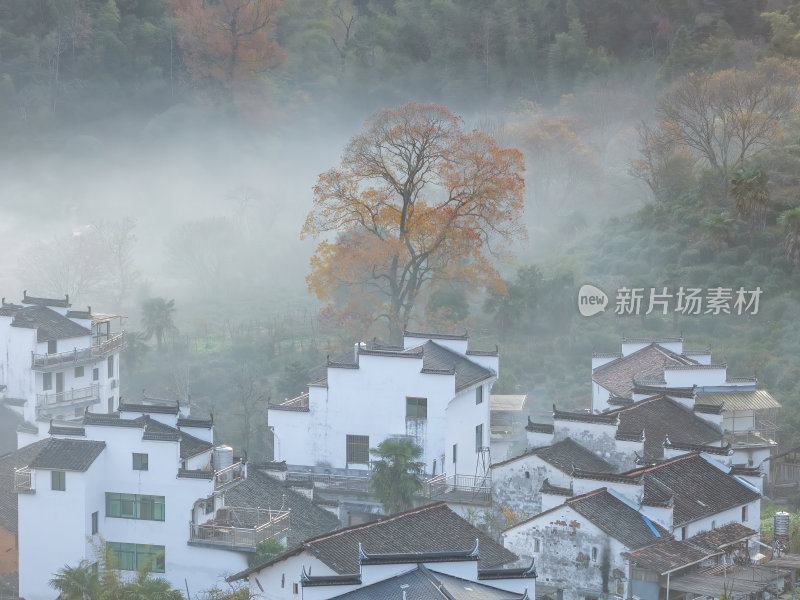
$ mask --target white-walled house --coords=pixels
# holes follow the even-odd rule
[[[490,409],[489,392],[498,372],[498,353],[468,350],[468,336],[422,334],[406,332],[403,347],[386,346],[375,342],[355,344],[352,361],[327,361],[325,377],[310,384],[308,393],[278,405],[269,405],[269,421],[275,435],[275,460],[286,460],[291,469],[345,469],[366,472],[369,467],[369,449],[390,437],[409,437],[421,446],[427,474],[473,475],[482,470],[485,474],[489,464]]]
[[[91,406],[95,412],[114,412],[119,404],[119,356],[124,344],[124,332],[112,330],[112,324],[123,317],[92,312],[91,307],[85,311],[70,310],[69,298],[55,299],[33,297],[24,292],[20,304],[6,303],[4,298],[0,306],[0,402],[22,416],[24,423],[18,430],[17,446],[20,447],[46,437],[50,420],[74,420],[82,415],[85,408]]]
[[[636,400],[635,388],[640,385],[664,388],[694,388],[698,391],[720,391],[755,390],[756,377],[728,377],[726,363],[711,363],[711,350],[684,350],[683,338],[648,339],[642,338],[623,338],[620,353],[592,353],[592,412],[601,413],[613,408],[622,401]]]
[[[374,522],[353,526],[309,539],[284,553],[229,577],[230,582],[247,580],[252,597],[257,600],[298,600],[307,593],[302,581],[304,575],[314,577],[328,577],[334,580],[345,578],[353,582],[354,589],[368,582],[361,579],[361,560],[363,555],[397,555],[413,553],[471,553],[478,542],[477,566],[487,579],[515,579],[528,569],[498,571],[516,565],[518,557],[451,510],[444,502],[412,509]]]
[[[132,574],[143,567],[168,580],[174,587],[196,593],[222,585],[224,577],[244,568],[260,540],[270,538],[285,541],[290,521],[290,511],[283,506],[232,506],[225,502],[225,494],[246,478],[246,465],[232,461],[232,453],[228,447],[213,447],[212,421],[182,415],[177,405],[121,404],[116,414],[85,414],[81,425],[53,425],[43,447],[29,463],[15,472],[15,487],[18,497],[19,564],[19,595],[29,600],[52,599],[56,594],[47,582],[64,564],[75,565],[82,560],[97,562],[99,545],[103,540],[116,558],[117,567]]]
[[[533,562],[528,568],[480,570],[478,566],[480,549],[476,540],[475,548],[465,551],[374,554],[359,553],[359,573],[352,575],[309,575],[303,570],[301,574],[302,600],[371,600],[377,598],[428,598],[479,597],[483,600],[533,600],[536,596],[535,591],[536,571]]]
[[[578,600],[588,597],[602,597],[609,594],[625,598],[631,597],[629,583],[629,567],[623,553],[650,545],[670,536],[667,530],[640,513],[628,499],[612,490],[600,488],[588,493],[566,500],[566,502],[510,527],[503,532],[503,541],[505,546],[525,559],[536,561],[539,584],[562,590],[564,600]]]

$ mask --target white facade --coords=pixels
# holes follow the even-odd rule
[[[119,404],[120,361],[119,355],[124,343],[124,331],[112,331],[112,323],[122,318],[88,311],[71,311],[68,299],[49,299],[30,297],[25,293],[20,304],[1,303],[0,308],[0,400],[22,416],[26,424],[18,432],[17,446],[21,447],[47,436],[47,425],[50,420],[73,420],[89,407],[96,412],[113,412]]]
[[[51,600],[58,594],[47,584],[54,573],[65,565],[75,566],[82,560],[93,562],[99,559],[97,552],[103,542],[136,555],[136,560],[147,561],[147,552],[159,553],[162,563],[153,573],[168,580],[173,587],[184,591],[187,583],[192,594],[224,585],[224,577],[246,568],[248,551],[226,543],[223,537],[210,533],[199,537],[197,525],[214,517],[214,510],[224,505],[224,484],[232,483],[239,474],[223,479],[213,469],[211,444],[198,443],[202,437],[210,437],[210,426],[184,426],[173,435],[168,429],[153,424],[146,413],[126,411],[126,418],[87,415],[83,428],[58,428],[52,438],[69,444],[68,449],[78,453],[98,442],[105,442],[104,447],[84,470],[69,470],[69,461],[38,464],[42,455],[30,467],[30,484],[18,486],[19,552],[19,594],[29,600]],[[181,435],[184,440],[196,432],[194,445],[203,451],[188,458],[181,456]],[[53,472],[64,472],[64,490],[54,489]],[[203,467],[196,469],[181,468],[190,461]],[[122,562],[122,566],[133,575],[133,565]],[[167,415],[167,420],[177,421],[177,415]],[[147,508],[149,502],[164,508]],[[214,503],[206,509],[208,499]]]
[[[328,362],[326,380],[310,384],[308,394],[278,406],[270,405],[269,422],[275,433],[275,460],[284,460],[291,466],[365,470],[369,468],[369,453],[363,451],[365,447],[372,448],[390,437],[409,437],[423,448],[423,459],[427,474],[475,474],[490,439],[490,412],[489,391],[497,376],[498,353],[468,353],[466,337],[406,335],[404,348],[377,347],[364,344],[355,345],[353,363]],[[348,453],[348,435],[351,442],[358,440],[361,451]]]

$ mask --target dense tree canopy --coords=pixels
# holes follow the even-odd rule
[[[464,132],[461,121],[442,105],[409,103],[399,108],[381,111],[370,118],[362,133],[349,140],[340,166],[321,174],[314,190],[314,209],[308,217],[302,234],[316,236],[333,233],[337,238],[321,242],[313,259],[308,286],[320,299],[336,302],[335,311],[346,319],[355,319],[364,325],[382,317],[388,324],[390,340],[398,341],[414,313],[419,296],[430,282],[453,279],[496,288],[501,283],[489,256],[498,256],[506,243],[525,234],[521,224],[524,159],[518,149],[501,149],[492,138],[478,131]]]

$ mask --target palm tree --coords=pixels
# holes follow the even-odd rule
[[[800,206],[792,209],[782,212],[778,218],[778,225],[784,229],[785,235],[784,245],[787,258],[800,265]]]
[[[731,195],[735,198],[737,211],[742,218],[748,221],[752,232],[757,229],[763,230],[765,225],[766,210],[769,201],[768,176],[766,169],[756,165],[749,164],[742,166],[733,172],[731,179],[731,185],[730,189]]]
[[[56,600],[97,600],[100,595],[100,583],[97,571],[86,561],[81,561],[77,567],[71,567],[66,565],[57,571],[53,578],[48,583],[59,592]]]
[[[145,339],[149,339],[155,335],[158,349],[161,349],[165,334],[175,328],[173,320],[173,314],[175,310],[174,300],[167,300],[162,297],[158,297],[145,300],[142,304],[142,318],[144,329],[143,335]]]
[[[377,448],[370,449],[371,454],[378,458],[372,464],[371,485],[377,498],[383,505],[385,511],[390,514],[402,511],[412,507],[414,494],[420,492],[423,486],[422,479],[425,463],[418,460],[422,455],[423,449],[409,440],[403,439],[389,438],[380,443]]]

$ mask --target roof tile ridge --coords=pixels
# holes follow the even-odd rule
[[[417,565],[417,569],[421,572],[426,579],[436,587],[438,592],[447,600],[457,600],[445,589],[443,582],[436,577],[424,564],[421,563]]]
[[[394,521],[409,515],[447,506],[446,502],[442,501],[436,503],[420,506],[408,510],[376,521],[354,525],[334,531],[325,533],[315,537],[309,538],[303,542],[304,546],[343,534],[372,527]]]
[[[608,491],[607,487],[601,487],[581,495],[572,497],[565,500],[564,504],[570,505],[575,502],[604,493]]]
[[[663,461],[657,464],[630,470],[620,474],[625,475],[643,474],[650,471],[658,469],[664,466],[673,464],[681,461],[701,456],[699,452],[693,452],[680,455]]]

